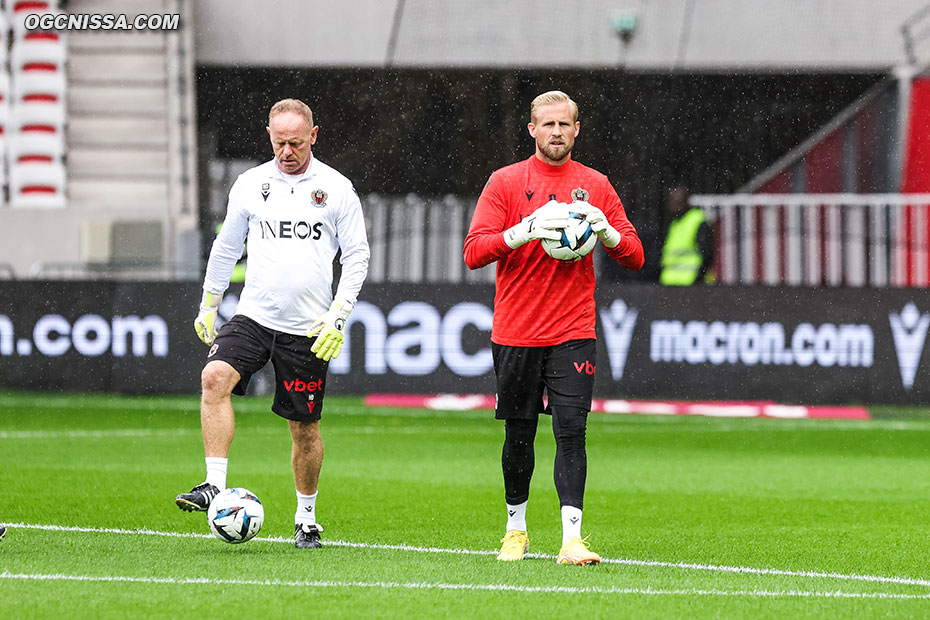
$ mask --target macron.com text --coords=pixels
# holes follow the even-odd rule
[[[81,13],[69,14],[61,13],[57,14],[46,13],[44,14],[30,14],[25,17],[24,22],[26,30],[127,30],[177,30],[180,23],[180,14],[140,14],[130,18],[125,14],[95,14]]]

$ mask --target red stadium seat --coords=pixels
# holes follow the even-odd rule
[[[34,162],[47,163],[58,163],[62,162],[64,151],[64,143],[60,136],[50,134],[30,133],[23,133],[10,136],[6,139],[8,159],[11,165]]]
[[[40,103],[23,103],[10,108],[7,134],[36,133],[61,136],[65,121],[65,108],[63,104]]]
[[[63,103],[66,85],[64,73],[58,72],[36,71],[25,71],[13,75],[13,104],[30,103]]]
[[[58,3],[48,0],[9,0],[4,3],[9,18],[14,22],[18,21],[22,22],[28,14],[42,14],[55,11]]]
[[[10,57],[10,66],[11,72],[14,76],[22,72],[36,71],[64,73],[66,58],[66,47],[62,41],[34,40],[24,39],[14,43]]]
[[[37,40],[60,41],[62,37],[62,33],[54,30],[27,30],[25,22],[27,16],[34,14],[42,16],[50,14],[54,17],[60,14],[50,3],[36,3],[36,7],[31,10],[24,9],[18,10],[9,10],[7,13],[7,18],[12,29],[13,39],[14,43],[24,40]]]
[[[59,163],[29,162],[27,163],[15,163],[10,166],[10,206],[14,208],[61,208],[65,206],[65,168]]]
[[[50,0],[15,0],[8,3],[14,13],[35,13],[46,12],[55,7],[57,3]]]

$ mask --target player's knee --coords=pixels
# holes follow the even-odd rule
[[[588,411],[582,408],[558,406],[550,408],[553,418],[553,426],[556,439],[561,441],[584,442],[586,431],[586,423]]]
[[[510,446],[523,445],[532,445],[535,439],[537,423],[537,419],[527,419],[513,418],[505,420],[505,440]]]
[[[318,421],[307,422],[305,421],[290,421],[289,424],[294,445],[297,449],[308,452],[317,450],[322,451],[323,447],[322,437],[319,431],[319,425]]]
[[[229,395],[238,380],[238,373],[229,365],[224,362],[217,361],[206,364],[201,373],[201,384],[203,393],[205,397],[214,398],[220,398]]]

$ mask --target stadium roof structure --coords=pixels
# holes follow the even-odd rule
[[[569,12],[558,0],[450,0],[438,3],[427,0],[347,0],[338,4],[315,0],[298,3],[273,0],[258,5],[244,0],[206,0],[196,3],[196,63],[220,66],[507,67],[615,67],[638,71],[881,71],[930,59],[925,20],[930,18],[927,0],[900,0],[878,3],[868,0],[821,0],[812,3],[793,0],[658,0],[619,3],[597,0],[573,3]],[[312,36],[305,36],[310,23]]]

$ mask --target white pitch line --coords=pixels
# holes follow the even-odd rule
[[[37,440],[42,441],[52,439],[86,439],[97,440],[113,438],[166,438],[170,439],[188,435],[200,437],[202,431],[198,428],[158,429],[136,428],[122,428],[120,429],[109,429],[35,430],[0,430],[0,440]],[[357,435],[412,435],[421,434],[421,430],[407,426],[385,427],[367,425],[365,426],[353,426],[329,431],[330,436]],[[461,427],[457,428],[444,427],[431,430],[430,435],[460,435],[464,432]],[[259,428],[249,430],[248,434],[269,435],[280,435],[282,428]],[[471,436],[496,433],[499,429],[487,428],[467,430]]]
[[[138,398],[116,398],[98,397],[68,402],[68,408],[74,410],[95,409],[116,410],[122,412],[143,412],[162,411],[187,412],[199,417],[200,407],[199,398],[188,400],[181,399],[169,400]],[[372,407],[360,403],[343,406],[335,404],[325,409],[329,416],[412,417],[449,417],[472,418],[484,416],[490,412],[486,410],[443,410],[386,408]],[[0,395],[0,408],[30,407],[60,408],[63,402],[60,398],[45,396],[35,396],[25,397]],[[251,397],[233,400],[233,405],[237,412],[264,413],[274,415],[271,410],[273,395],[269,394],[265,397]]]
[[[751,418],[759,424],[734,424],[728,418],[712,418],[704,421],[718,422],[710,427],[716,432],[793,431],[799,429],[816,431],[823,430],[861,430],[930,431],[930,420],[881,420],[805,419],[799,420],[764,418]],[[185,411],[199,415],[199,400],[170,399],[166,400],[141,398],[131,399],[122,398],[112,399],[103,396],[69,402],[69,407],[77,410],[89,408],[144,412],[153,411]],[[362,404],[343,407],[334,406],[326,412],[330,416],[430,418],[447,417],[466,419],[485,418],[489,410],[444,410],[389,408],[372,407]],[[620,415],[594,412],[597,420],[604,422],[621,422],[627,432],[641,431],[654,432],[665,423],[672,423],[683,418],[692,418],[696,416],[652,416],[636,414]],[[47,396],[34,396],[0,395],[0,407],[60,407],[61,399]],[[270,394],[267,401],[262,396],[234,400],[235,409],[243,413],[270,413]],[[677,432],[677,425],[672,424],[672,430]]]
[[[505,584],[476,584],[464,583],[329,581],[252,580],[205,578],[141,577],[110,575],[19,574],[3,571],[0,575],[0,579],[31,581],[54,581],[191,585],[218,585],[315,588],[362,588],[509,592],[526,593],[643,595],[650,596],[705,596],[728,597],[801,598],[886,599],[922,600],[930,598],[930,594],[868,593],[832,591],[681,589],[625,588],[589,586],[583,587],[561,586],[528,586]]]
[[[699,571],[757,575],[798,577],[814,579],[832,579],[850,581],[930,587],[930,579],[828,572],[748,567],[679,562],[628,559],[620,558],[602,558],[602,563],[611,564],[650,567],[673,568]],[[4,523],[0,522],[0,526],[34,530],[131,535],[144,535],[183,538],[214,538],[211,534],[160,531],[147,529],[98,528],[44,524]],[[462,555],[496,555],[497,550],[476,550],[453,548],[430,547],[396,544],[363,543],[334,540],[327,540],[325,544],[329,546],[392,551]],[[292,544],[294,539],[285,537],[255,537],[254,541]],[[537,553],[527,553],[526,558],[555,559],[556,555]]]
[[[112,429],[100,430],[80,429],[53,431],[37,430],[33,431],[25,430],[18,430],[0,431],[0,439],[25,440],[41,440],[62,438],[79,439],[127,438],[140,437],[152,438],[160,436],[169,437],[176,437],[180,435],[201,435],[201,431],[197,429],[139,429],[126,428],[122,429]]]

